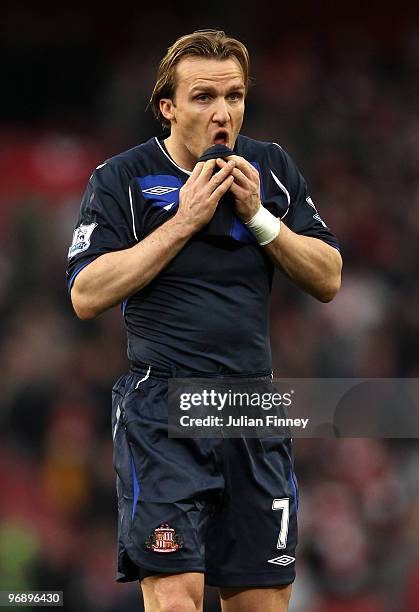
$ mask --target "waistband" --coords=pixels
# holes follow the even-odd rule
[[[156,366],[138,362],[130,364],[130,372],[139,375],[149,378],[163,379],[176,378],[196,378],[207,379],[211,378],[224,380],[228,379],[265,380],[270,382],[273,378],[273,372],[269,371],[252,373],[208,373],[189,370],[173,366],[169,370]]]

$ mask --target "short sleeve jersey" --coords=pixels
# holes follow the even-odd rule
[[[269,339],[269,302],[274,266],[253,235],[235,214],[232,197],[228,194],[222,198],[211,222],[191,238],[183,248],[147,286],[125,299],[121,305],[127,333],[129,360],[134,364],[148,364],[166,369],[175,368],[212,375],[233,374],[265,374],[271,372],[271,355]],[[179,192],[190,173],[178,166],[169,156],[161,140],[153,138],[148,141],[108,160],[96,168],[91,177],[83,198],[69,253],[67,276],[69,291],[78,273],[95,259],[103,254],[132,247],[177,213]],[[337,240],[320,216],[307,191],[306,182],[288,154],[278,144],[261,142],[239,134],[234,152],[249,161],[260,173],[261,202],[271,213],[280,218],[296,233],[317,238],[339,249]]]

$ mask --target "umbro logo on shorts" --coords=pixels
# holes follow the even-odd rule
[[[176,187],[173,187],[163,186],[157,186],[146,189],[144,189],[143,192],[152,195],[162,195],[176,191],[180,188]]]
[[[268,560],[269,563],[285,566],[295,562],[295,558],[287,555],[281,555],[281,556]]]

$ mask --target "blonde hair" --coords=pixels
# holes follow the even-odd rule
[[[236,39],[228,36],[221,30],[200,30],[179,38],[169,47],[166,54],[161,61],[158,68],[156,82],[149,103],[156,118],[165,126],[171,125],[162,115],[158,104],[163,97],[173,99],[176,85],[175,79],[176,67],[181,59],[187,56],[210,58],[222,60],[230,58],[235,58],[241,66],[246,92],[249,84],[249,54],[245,45]]]

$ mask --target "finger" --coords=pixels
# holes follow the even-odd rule
[[[198,162],[195,166],[188,180],[191,180],[192,178],[192,181],[197,178],[198,178],[205,164],[205,162]]]
[[[224,167],[216,173],[212,177],[208,184],[211,190],[215,189],[216,187],[224,181],[229,174],[231,174],[234,167],[234,163],[235,162],[231,161],[226,163]]]
[[[249,179],[240,169],[236,168],[234,168],[231,174],[233,175],[236,184],[240,185],[243,188],[248,188],[250,187],[249,183]]]
[[[223,168],[226,167],[229,162],[222,158],[217,158],[216,163],[216,164],[219,168]],[[230,160],[230,166],[233,167],[235,166],[235,162],[234,160]]]
[[[214,159],[210,159],[212,160],[207,160],[204,164],[201,170],[201,172],[198,178],[199,181],[203,181],[205,182],[209,181],[209,180],[213,173],[216,164],[216,160]]]
[[[221,158],[217,158],[216,162],[219,167],[221,168],[227,165],[228,162]]]
[[[231,174],[213,191],[208,201],[211,205],[217,204],[222,197],[230,188],[234,182],[234,179]]]
[[[255,172],[258,176],[259,174],[256,169],[245,159],[243,157],[234,155],[235,156],[229,156],[227,159],[236,161],[235,162],[236,167],[240,169],[246,177],[250,179],[255,178]]]
[[[230,191],[237,200],[245,200],[248,195],[248,192],[239,185],[233,180],[232,185],[231,183]]]

